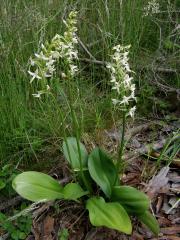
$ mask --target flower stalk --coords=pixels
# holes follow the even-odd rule
[[[118,160],[116,165],[117,173],[115,184],[117,182],[120,170],[121,166],[122,168],[123,163],[123,159],[125,143],[125,132],[126,116],[126,112],[123,112],[122,123],[122,127],[121,138],[119,147],[118,152]]]
[[[63,20],[66,27],[66,30],[63,35],[56,34],[53,38],[50,43],[46,42],[47,43],[41,45],[40,53],[35,53],[35,57],[30,59],[30,66],[28,72],[31,77],[30,83],[37,81],[41,84],[42,89],[32,95],[37,98],[41,98],[41,95],[48,93],[50,89],[49,82],[54,76],[56,72],[56,64],[60,61],[63,70],[61,73],[62,78],[66,78],[68,86],[69,96],[69,102],[68,104],[70,109],[72,122],[76,135],[77,145],[79,156],[80,170],[80,174],[86,188],[91,191],[90,185],[87,182],[84,174],[81,155],[79,141],[80,143],[80,129],[79,125],[73,105],[73,96],[70,82],[72,81],[78,71],[78,67],[74,64],[74,60],[78,60],[78,52],[76,48],[76,44],[78,43],[76,34],[77,30],[76,23],[77,25],[77,12],[73,11],[69,14],[68,20]],[[60,115],[63,127],[63,131],[64,139],[67,149],[71,163],[71,156],[69,151],[69,147],[67,141],[67,137],[66,135],[62,111],[60,109]]]

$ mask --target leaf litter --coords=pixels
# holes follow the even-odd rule
[[[147,193],[151,201],[151,210],[158,220],[161,230],[158,238],[155,238],[151,232],[134,218],[132,219],[134,228],[131,237],[103,227],[98,229],[91,226],[88,220],[86,211],[84,211],[83,204],[79,203],[60,201],[40,204],[31,211],[33,218],[33,223],[31,232],[26,240],[56,240],[60,239],[65,240],[106,240],[143,240],[147,239],[152,240],[158,239],[163,240],[176,240],[180,239],[180,210],[179,206],[180,182],[180,170],[177,164],[173,162],[169,165],[166,165],[166,161],[161,160],[161,168],[158,170],[156,162],[154,158],[154,152],[158,156],[165,143],[168,134],[175,130],[176,124],[164,127],[156,122],[158,129],[158,135],[156,129],[156,139],[154,139],[154,131],[151,127],[152,123],[142,124],[136,127],[127,134],[129,141],[126,146],[125,159],[127,163],[125,171],[121,177],[122,183],[137,187]],[[91,148],[98,144],[102,145],[101,138],[103,138],[104,148],[112,153],[116,151],[118,137],[118,133],[114,130],[105,130],[100,138],[87,138],[87,133],[84,137],[86,143]],[[60,181],[65,182],[70,181],[70,173],[66,163],[61,160],[61,164],[52,169],[50,174]],[[66,235],[59,234],[64,231]],[[149,150],[151,145],[151,153]],[[153,135],[152,139],[149,138]]]

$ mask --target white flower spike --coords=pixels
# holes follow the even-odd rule
[[[67,28],[63,35],[56,34],[52,39],[50,43],[41,44],[41,48],[39,53],[34,53],[35,57],[30,59],[30,64],[28,73],[32,76],[30,83],[32,83],[36,79],[42,79],[42,84],[44,85],[44,89],[37,92],[37,94],[33,94],[34,98],[35,97],[39,99],[42,93],[47,93],[50,87],[47,88],[49,81],[54,75],[56,71],[56,66],[57,62],[61,59],[61,60],[65,66],[64,76],[69,76],[67,77],[73,78],[78,71],[78,67],[74,64],[74,60],[78,58],[78,52],[74,45],[78,42],[76,34],[77,30],[76,26],[77,20],[76,21],[77,13],[78,12],[72,11],[69,15],[68,19],[64,22]]]
[[[112,99],[112,103],[117,106],[118,105],[122,109],[127,112],[132,117],[134,117],[134,114],[136,107],[131,107],[131,103],[136,100],[135,93],[135,84],[133,84],[133,77],[128,74],[132,73],[131,74],[134,72],[130,69],[128,56],[129,54],[129,50],[130,46],[124,46],[118,45],[113,47],[113,53],[111,57],[112,61],[112,62],[107,64],[106,66],[109,71],[110,71],[111,77],[110,81],[112,85],[112,91],[113,89],[116,93],[117,97]]]

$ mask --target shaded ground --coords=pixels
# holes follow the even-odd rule
[[[179,205],[180,183],[180,171],[179,152],[171,159],[173,149],[180,143],[178,134],[173,141],[169,143],[167,150],[162,157],[160,154],[162,147],[167,145],[169,135],[175,133],[179,127],[179,123],[176,119],[166,122],[159,121],[142,123],[133,128],[129,127],[127,132],[126,139],[130,139],[126,147],[125,162],[126,164],[124,173],[121,177],[123,184],[134,186],[147,193],[151,201],[151,209],[153,213],[157,218],[160,225],[161,231],[158,238],[154,237],[151,232],[134,218],[133,221],[133,233],[131,237],[105,228],[93,228],[90,224],[88,218],[88,212],[84,210],[83,203],[79,203],[59,201],[55,203],[46,203],[33,206],[32,214],[33,218],[32,230],[30,235],[25,239],[32,240],[52,240],[59,239],[64,240],[68,239],[73,240],[101,240],[105,239],[110,240],[126,239],[137,240],[145,239],[176,240],[180,239],[180,212]],[[104,148],[112,154],[116,152],[119,135],[116,129],[98,132],[95,137],[96,141],[88,135],[84,135],[84,141],[87,147],[91,148],[95,145],[103,143]],[[50,174],[64,183],[70,181],[70,176],[68,167],[63,159],[60,164],[51,170]],[[10,239],[3,231],[4,239]],[[169,166],[166,165],[171,162]],[[159,160],[159,166],[157,163]]]

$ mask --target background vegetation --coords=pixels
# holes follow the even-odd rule
[[[80,58],[79,64],[82,70],[79,74],[76,83],[73,87],[75,104],[80,107],[79,117],[83,132],[93,135],[96,130],[112,127],[113,123],[118,123],[120,119],[118,113],[113,114],[113,108],[111,102],[111,88],[109,82],[109,77],[104,64],[109,58],[110,49],[115,45],[121,43],[125,45],[131,44],[131,67],[136,73],[135,77],[137,86],[138,106],[138,112],[143,116],[155,116],[162,119],[167,113],[177,110],[177,99],[179,83],[179,67],[180,63],[178,58],[180,53],[179,36],[179,28],[180,0],[159,0],[160,8],[158,13],[146,15],[145,7],[149,2],[145,0],[68,0],[15,0],[1,0],[0,9],[0,55],[1,59],[0,94],[0,162],[2,166],[7,163],[21,164],[25,168],[32,167],[32,160],[36,168],[39,164],[42,170],[46,165],[46,161],[42,157],[46,155],[45,159],[50,156],[46,154],[51,152],[50,158],[47,163],[53,165],[55,159],[52,158],[53,154],[59,153],[59,143],[62,137],[62,131],[59,110],[60,104],[64,103],[64,109],[67,126],[67,133],[71,132],[71,124],[68,110],[65,103],[66,90],[63,86],[65,80],[59,75],[51,85],[56,94],[53,100],[47,97],[42,100],[37,99],[32,96],[36,88],[35,84],[30,85],[27,72],[29,59],[32,54],[38,51],[39,47],[44,41],[49,40],[57,33],[62,34],[64,27],[62,19],[74,8],[79,11],[78,18],[79,52]]]

